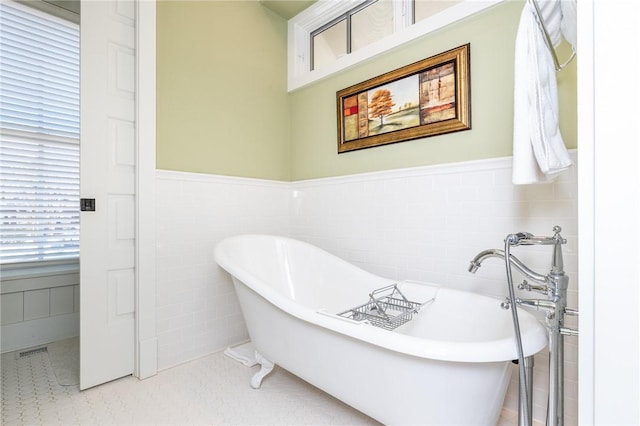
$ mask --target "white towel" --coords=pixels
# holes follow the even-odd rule
[[[545,43],[544,36],[536,20],[536,11],[530,3],[526,2],[522,12],[516,40],[515,61],[514,102],[513,172],[512,179],[514,184],[526,184],[547,182],[553,179],[561,172],[571,167],[572,163],[559,130],[559,116],[557,84],[553,59],[549,50]],[[558,1],[541,2],[541,9],[547,16],[545,23],[553,43],[559,43],[562,23],[562,9]]]
[[[561,27],[563,18],[561,5],[562,1],[556,0],[536,0],[539,8],[541,12],[545,27],[550,38],[553,46],[557,47],[560,43],[562,39]],[[531,8],[531,4],[527,2]]]
[[[573,46],[574,50],[577,50],[577,4],[575,0],[565,0],[561,2],[561,10],[563,18],[561,24],[561,32],[565,39]]]

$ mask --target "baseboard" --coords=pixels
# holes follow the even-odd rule
[[[70,314],[61,315],[11,324],[4,325],[0,327],[1,332],[0,345],[2,353],[11,352],[68,338],[78,336],[79,334],[79,313],[75,312]]]

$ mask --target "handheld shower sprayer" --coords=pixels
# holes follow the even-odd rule
[[[530,244],[531,239],[535,238],[532,233],[524,232],[513,234],[509,234],[507,237],[505,242],[508,242],[512,246],[522,245],[526,245]]]
[[[556,225],[553,229],[553,236],[536,236],[530,233],[526,232],[521,232],[514,234],[510,234],[507,238],[512,246],[523,245],[550,245],[565,244],[566,240],[560,235],[561,227]]]

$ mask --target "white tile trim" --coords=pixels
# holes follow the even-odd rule
[[[255,178],[241,177],[218,175],[199,173],[156,169],[156,178],[161,180],[172,181],[195,182],[241,185],[279,187],[286,187],[290,185],[290,182]]]
[[[302,187],[311,187],[320,185],[364,182],[422,176],[451,174],[510,169],[512,165],[512,156],[487,159],[431,165],[352,174],[332,177],[314,178],[290,182],[256,178],[240,177],[168,170],[156,169],[156,178],[161,180],[195,182],[220,183],[240,185],[285,187],[290,186],[293,190]],[[573,149],[568,151],[574,162],[577,157],[577,150]]]
[[[141,379],[154,375],[157,371],[156,306],[156,218],[156,181],[155,177],[156,159],[156,1],[135,1],[136,13],[136,93],[137,97],[136,108],[136,147],[137,151],[136,174],[136,243],[135,247],[136,279],[135,369],[134,374]]]
[[[297,189],[304,187],[310,187],[328,184],[338,184],[364,182],[434,175],[440,175],[487,171],[503,170],[512,168],[512,156],[505,157],[441,164],[414,167],[362,173],[332,177],[320,178],[314,178],[292,182],[293,187]],[[577,149],[569,150],[570,157],[575,161],[577,157]],[[512,182],[504,182],[509,184]]]
[[[1,343],[1,352],[5,353],[27,348],[79,335],[79,327],[80,321],[78,312],[68,314],[60,315],[4,325],[0,327]]]

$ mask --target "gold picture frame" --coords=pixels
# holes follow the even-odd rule
[[[470,44],[466,44],[344,89],[337,92],[338,140],[338,153],[405,141],[471,129],[470,92]]]

